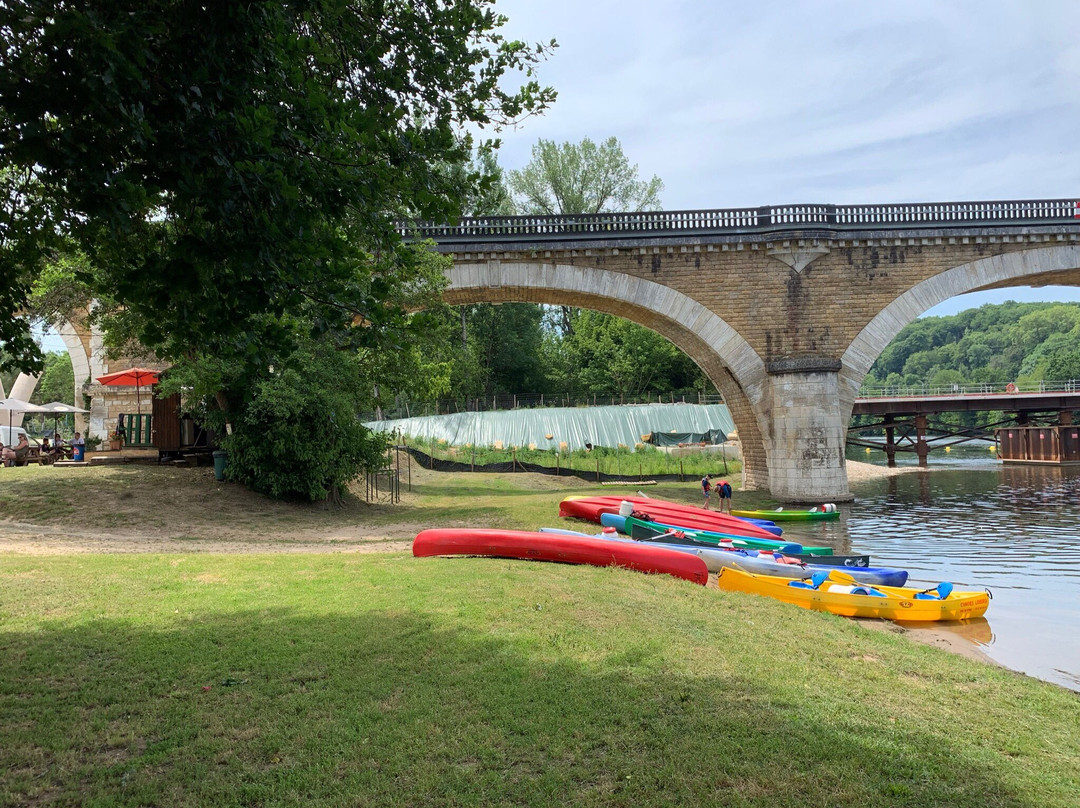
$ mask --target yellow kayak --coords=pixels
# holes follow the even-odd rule
[[[982,616],[988,608],[990,596],[988,592],[954,591],[952,584],[944,583],[925,591],[902,587],[870,586],[859,583],[842,572],[817,573],[810,579],[793,581],[772,576],[753,574],[725,567],[718,572],[718,587],[725,590],[752,593],[767,596],[805,608],[850,617],[865,617],[907,621],[960,620]]]

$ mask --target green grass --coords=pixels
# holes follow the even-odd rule
[[[411,539],[420,528],[454,524],[529,529],[558,523],[558,502],[566,496],[635,494],[636,487],[602,486],[574,477],[560,477],[523,473],[432,473],[412,462],[411,483],[403,482],[401,504],[363,502],[364,485],[358,485],[343,507],[271,501],[234,484],[216,483],[210,469],[134,465],[76,469],[33,466],[0,470],[0,516],[17,521],[90,530],[162,533],[194,539],[215,537],[226,526],[231,534],[244,534],[267,543],[290,541],[294,533],[320,534],[359,524],[395,538]],[[702,501],[696,476],[685,483],[665,483],[647,488],[647,494],[697,505]],[[410,479],[410,466],[402,456],[402,480]],[[741,506],[758,499],[749,494],[738,500]]]
[[[0,565],[0,805],[518,805],[1005,806],[1076,806],[1080,787],[1080,700],[1068,691],[834,617],[660,577],[615,570],[481,559],[414,559],[406,555],[221,555],[31,557],[6,554]]]
[[[707,474],[713,475],[724,474],[738,478],[741,472],[741,461],[726,459],[716,452],[688,449],[676,455],[646,444],[636,447],[595,447],[592,451],[579,450],[558,452],[555,448],[546,449],[521,447],[498,450],[491,447],[450,447],[443,443],[409,437],[408,443],[437,458],[480,466],[509,463],[513,460],[548,467],[590,472],[599,470],[602,474],[645,478],[683,474],[690,481]]]

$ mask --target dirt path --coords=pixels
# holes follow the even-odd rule
[[[337,530],[331,534],[315,535],[306,531],[275,535],[263,534],[245,537],[203,536],[196,537],[145,531],[112,531],[106,532],[13,522],[0,522],[0,550],[35,555],[61,555],[91,553],[175,553],[198,552],[221,553],[298,553],[353,552],[366,553],[407,551],[411,546],[411,538],[399,538],[411,530],[413,535],[423,527],[395,526],[394,536],[374,535],[360,528]]]

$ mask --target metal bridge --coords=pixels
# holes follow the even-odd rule
[[[984,384],[943,388],[882,388],[856,397],[851,416],[868,416],[876,420],[848,427],[848,444],[884,450],[890,466],[895,465],[896,452],[916,452],[920,465],[926,465],[929,450],[979,439],[994,440],[994,430],[1009,425],[1025,426],[1037,421],[1047,421],[1062,425],[1072,424],[1072,412],[1080,410],[1080,381],[1043,381],[1027,384]],[[1004,416],[994,421],[968,427],[949,424],[931,424],[929,416],[948,412],[1001,412]],[[861,436],[863,432],[884,430],[885,442]]]

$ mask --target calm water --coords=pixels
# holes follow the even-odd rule
[[[836,548],[871,554],[873,564],[908,568],[915,583],[947,581],[975,589],[990,588],[993,598],[985,620],[940,624],[978,644],[986,654],[1007,667],[1080,691],[1080,468],[1002,466],[982,448],[930,454],[930,471],[911,472],[852,486],[856,501],[844,507],[840,523],[785,526],[785,536],[807,541],[821,539]],[[877,461],[859,451],[851,459]]]

